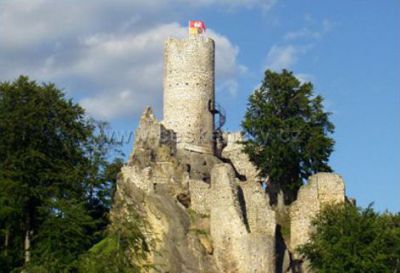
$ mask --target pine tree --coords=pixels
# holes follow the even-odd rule
[[[244,151],[249,155],[250,159],[258,168],[262,177],[269,177],[270,184],[268,188],[283,190],[286,202],[293,201],[299,188],[310,175],[322,171],[332,171],[327,162],[333,149],[334,141],[329,135],[334,132],[334,126],[329,120],[329,114],[323,110],[323,97],[313,95],[313,85],[309,83],[301,83],[291,72],[284,70],[278,73],[267,70],[263,81],[258,89],[250,96],[246,113],[242,125],[246,138]]]

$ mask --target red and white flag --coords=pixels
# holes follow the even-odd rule
[[[199,20],[192,20],[190,21],[189,22],[189,27],[192,29],[196,29],[200,32],[204,32],[206,30],[206,26],[204,22]]]

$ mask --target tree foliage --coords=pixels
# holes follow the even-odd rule
[[[313,222],[315,230],[312,234],[310,242],[300,247],[299,251],[310,261],[312,267],[316,272],[325,273],[340,273],[344,272],[351,273],[387,273],[400,272],[400,214],[392,214],[388,213],[378,214],[370,207],[364,209],[358,208],[349,204],[344,205],[336,205],[325,208]]]
[[[95,245],[85,254],[80,257],[78,265],[79,272],[86,273],[139,273],[145,270],[152,268],[146,260],[149,249],[148,245],[142,232],[145,228],[145,224],[142,219],[138,215],[134,213],[135,217],[119,217],[118,219],[114,219],[113,224],[107,231],[107,236],[101,241]]]
[[[325,112],[323,106],[323,98],[313,94],[313,85],[309,83],[301,83],[291,72],[284,70],[280,73],[267,70],[264,78],[259,88],[250,96],[246,113],[241,126],[247,139],[244,143],[244,151],[249,155],[250,159],[260,170],[260,175],[269,177],[272,185],[276,188],[284,190],[286,201],[292,201],[298,189],[309,176],[320,171],[332,171],[327,162],[333,149],[334,141],[329,135],[334,132],[334,126],[329,120],[329,113]]]
[[[0,272],[9,272],[23,268],[32,272],[72,272],[75,259],[95,243],[103,238],[102,234],[108,222],[107,215],[111,205],[111,199],[117,173],[122,161],[109,162],[109,154],[117,147],[112,143],[105,141],[104,132],[106,124],[92,120],[85,115],[84,109],[69,99],[53,84],[39,84],[22,76],[13,82],[0,82],[0,239]]]

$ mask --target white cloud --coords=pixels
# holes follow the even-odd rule
[[[97,35],[89,37],[81,42],[85,47],[84,57],[79,59],[73,67],[73,72],[95,81],[102,87],[102,91],[96,92],[91,96],[85,98],[80,102],[90,113],[98,117],[109,119],[118,117],[129,116],[140,113],[145,105],[152,105],[160,109],[162,97],[162,53],[164,42],[172,33],[174,37],[184,37],[188,34],[186,28],[175,23],[158,26],[145,32],[134,35],[130,34],[118,35]],[[226,89],[232,93],[237,87],[236,78],[243,68],[237,64],[236,58],[238,53],[238,48],[230,43],[227,38],[211,30],[208,35],[216,41],[216,73],[221,80],[218,82],[221,89]]]
[[[334,23],[330,19],[325,19],[317,25],[317,21],[310,15],[306,14],[304,19],[306,24],[307,25],[298,30],[289,32],[284,35],[282,44],[276,44],[271,47],[267,54],[266,67],[273,70],[292,69],[294,65],[296,65],[300,57],[305,54],[327,33],[334,27]],[[314,77],[312,75],[305,73],[298,73],[296,75],[302,83],[309,81]]]
[[[322,22],[323,30],[324,33],[326,33],[332,30],[335,26],[335,22],[334,22],[329,19],[325,18]]]
[[[232,79],[228,80],[226,80],[222,82],[216,87],[217,91],[221,90],[228,91],[228,93],[232,96],[236,96],[238,91],[238,84],[236,80]]]
[[[287,40],[294,40],[304,38],[310,38],[317,39],[321,38],[321,33],[317,31],[312,31],[305,27],[301,29],[296,31],[286,33],[284,38]]]
[[[197,1],[179,0],[172,1],[162,0],[126,0],[110,1],[106,0],[64,1],[37,0],[0,1],[0,80],[12,80],[20,74],[26,74],[40,81],[52,81],[81,101],[91,114],[107,120],[123,117],[129,117],[141,113],[145,105],[151,105],[160,110],[162,97],[162,52],[164,41],[168,36],[183,37],[187,35],[187,29],[177,23],[170,23],[180,18],[175,10],[178,5],[184,7],[188,10],[197,8],[217,5],[223,7],[246,7],[250,8],[267,4],[271,5],[276,1],[246,0],[201,0]],[[206,33],[216,41],[216,60],[217,86],[233,94],[237,88],[236,77],[247,69],[236,61],[240,49],[226,37],[210,29]]]
[[[244,7],[249,8],[260,7],[264,9],[265,10],[267,10],[271,8],[276,4],[278,0],[178,0],[178,2],[181,2],[187,5],[198,6],[206,6],[217,5],[229,8],[235,8]]]
[[[235,75],[237,71],[231,68],[235,67],[236,58],[239,52],[239,48],[231,44],[227,37],[217,34],[213,30],[209,30],[207,35],[214,39],[216,43],[216,65],[217,73],[219,77],[229,77]]]
[[[275,46],[272,46],[267,55],[267,68],[274,70],[288,69],[289,68],[294,64],[297,62],[299,50],[294,46],[293,45],[281,46],[273,45]]]
[[[137,102],[136,98],[133,96],[133,92],[130,90],[122,90],[120,91],[116,90],[112,90],[109,92],[105,92],[100,96],[92,97],[88,97],[81,100],[80,104],[92,114],[101,119],[109,119],[116,116],[126,116],[130,114],[129,108],[136,108],[140,106]]]
[[[105,0],[87,0],[83,1],[77,0],[60,1],[46,0],[14,0],[12,1],[0,1],[0,30],[2,47],[10,48],[40,45],[56,39],[62,40],[67,38],[76,37],[76,33],[85,35],[95,32],[116,32],[130,30],[142,30],[148,27],[182,18],[175,10],[181,9],[183,13],[201,8],[214,7],[230,8],[241,7],[253,8],[258,7],[271,8],[278,0],[144,0],[117,0],[113,1]]]
[[[334,27],[334,23],[330,20],[326,18],[316,27],[315,25],[316,23],[314,19],[310,19],[309,17],[305,17],[307,18],[305,19],[308,24],[308,26],[302,28],[295,31],[288,32],[284,37],[285,40],[291,40],[308,39],[312,39],[316,40],[320,39]]]
[[[314,79],[315,81],[314,75],[309,74],[305,73],[296,73],[295,76],[301,83],[312,82]]]

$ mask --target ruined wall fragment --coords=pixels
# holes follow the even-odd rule
[[[227,164],[218,164],[212,169],[211,184],[211,200],[210,231],[214,246],[214,254],[220,272],[241,273],[252,273],[257,272],[274,273],[275,264],[274,259],[274,248],[275,244],[274,237],[268,235],[263,232],[257,232],[251,233],[246,217],[246,208],[242,203],[240,196],[244,194],[238,183],[239,182],[231,165]]]
[[[240,132],[234,132],[232,133],[225,133],[223,137],[227,144],[225,148],[223,149],[222,153],[222,157],[230,160],[230,161],[234,166],[237,172],[241,175],[245,176],[246,180],[253,181],[257,180],[258,172],[257,168],[254,165],[249,159],[248,155],[243,152],[243,146],[241,143],[244,139]]]
[[[333,173],[317,173],[309,178],[308,183],[300,188],[297,199],[290,207],[290,219],[291,223],[290,227],[290,247],[292,251],[295,251],[297,247],[307,242],[308,242],[310,233],[312,230],[311,221],[319,212],[324,205],[336,203],[341,203],[345,201],[345,186],[342,177]]]

